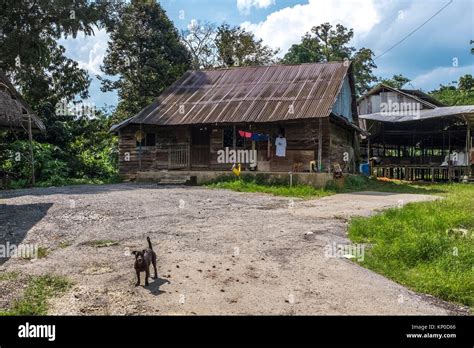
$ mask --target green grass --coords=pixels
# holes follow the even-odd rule
[[[36,277],[30,280],[24,292],[23,296],[12,304],[11,308],[3,312],[0,312],[0,315],[46,315],[48,310],[48,305],[47,303],[50,298],[60,295],[70,288],[71,284],[66,278],[58,276],[46,275],[42,276]]]
[[[118,243],[120,242],[113,240],[92,240],[84,243],[82,244],[98,248],[108,247],[116,245],[120,244]]]
[[[47,257],[47,256],[50,252],[50,250],[44,247],[39,247],[38,250],[37,256],[39,259]]]
[[[370,191],[387,192],[402,193],[425,194],[438,194],[446,191],[443,187],[443,185],[437,185],[429,183],[414,183],[398,181],[386,182],[378,180],[375,178],[363,176],[352,175],[347,177],[342,181],[332,180],[326,185],[326,189],[340,193],[362,191]]]
[[[72,243],[70,242],[63,242],[59,243],[58,247],[62,249],[66,248],[72,245]]]
[[[342,180],[332,180],[327,184],[325,188],[316,188],[310,185],[302,184],[295,184],[291,188],[286,180],[272,178],[268,179],[258,174],[254,177],[250,176],[242,176],[240,179],[228,176],[220,177],[215,180],[210,182],[205,185],[211,188],[222,189],[227,189],[239,192],[255,192],[272,194],[277,196],[294,197],[309,199],[322,197],[340,193],[360,191],[374,191],[404,193],[440,194],[444,192],[438,185],[426,184],[415,184],[403,182],[383,182],[376,179],[363,176],[349,176]]]
[[[355,243],[368,243],[373,246],[366,251],[362,265],[416,291],[432,295],[474,308],[474,279],[473,275],[474,247],[474,186],[463,184],[441,184],[427,186],[427,192],[440,194],[444,199],[432,202],[411,203],[399,209],[395,208],[369,218],[352,218],[349,228],[349,238]]]
[[[19,274],[18,272],[4,272],[0,273],[0,281],[10,281],[15,280],[18,278]]]
[[[241,180],[235,180],[233,181],[218,182],[207,184],[208,187],[219,189],[228,189],[239,192],[255,192],[271,194],[278,196],[293,197],[303,198],[306,199],[327,196],[333,194],[333,192],[322,189],[318,189],[309,185],[294,185],[290,188],[289,185],[269,184],[259,184],[255,182],[249,182]]]

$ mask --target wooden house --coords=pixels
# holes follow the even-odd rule
[[[360,126],[371,134],[361,142],[361,155],[365,161],[372,157],[372,175],[409,180],[450,181],[454,179],[461,180],[472,175],[474,160],[473,136],[474,124],[474,105],[456,106],[446,106],[430,96],[418,90],[397,89],[381,84],[370,91],[358,100],[358,107]]]
[[[138,172],[182,169],[214,171],[229,170],[233,163],[219,161],[219,154],[226,149],[237,150],[257,150],[257,165],[242,164],[242,169],[269,172],[305,172],[313,171],[330,172],[336,167],[348,172],[355,172],[357,167],[359,134],[361,130],[358,125],[357,107],[354,89],[354,79],[350,62],[329,62],[312,64],[247,67],[200,71],[190,71],[160,95],[155,102],[145,108],[136,115],[112,127],[111,131],[119,135],[119,171],[124,178],[133,178]],[[275,141],[280,134],[287,141],[284,156],[277,156]]]

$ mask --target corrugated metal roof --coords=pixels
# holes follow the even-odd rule
[[[297,65],[282,65],[234,68],[204,71],[189,71],[178,81],[160,95],[157,100],[132,118],[114,126],[112,131],[130,123],[138,123],[160,125],[173,125],[248,122],[267,122],[326,117],[330,114],[350,65],[342,62],[331,62]]]
[[[396,113],[398,112],[375,113],[363,115],[359,115],[359,119],[371,120],[383,122],[405,122],[451,116],[466,116],[471,120],[474,116],[474,105],[468,105],[464,106],[437,107],[433,109],[423,109],[418,111],[404,112]]]

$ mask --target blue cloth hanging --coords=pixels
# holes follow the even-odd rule
[[[264,134],[260,133],[253,133],[251,137],[251,140],[254,141],[268,141],[269,139],[269,135]]]

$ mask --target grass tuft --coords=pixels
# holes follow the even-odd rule
[[[4,272],[0,273],[0,281],[12,281],[17,279],[19,275],[19,272],[14,272],[14,271],[12,272]]]
[[[84,245],[86,245],[98,248],[108,247],[116,245],[120,244],[118,243],[120,242],[113,240],[92,240],[84,243]]]
[[[22,297],[14,302],[11,308],[4,312],[0,312],[0,315],[46,315],[48,310],[48,300],[53,297],[57,296],[66,291],[70,288],[71,284],[66,278],[58,276],[47,275],[36,277],[31,279],[28,284]]]

